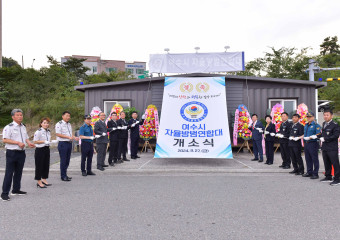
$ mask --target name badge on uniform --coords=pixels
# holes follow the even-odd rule
[[[296,133],[296,131],[293,132]]]
[[[327,132],[327,135],[329,135],[329,132]]]
[[[313,126],[310,127],[313,128]]]

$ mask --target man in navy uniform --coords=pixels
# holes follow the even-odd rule
[[[84,124],[80,127],[79,132],[80,137],[81,141],[81,168],[82,176],[92,175],[96,175],[91,171],[92,167],[92,161],[94,150],[93,146],[93,142],[94,138],[93,131],[91,124],[91,116],[89,115],[85,115],[84,118]],[[86,168],[85,170],[85,166],[86,164]]]
[[[5,143],[6,153],[6,166],[4,179],[2,189],[1,199],[4,201],[10,201],[9,194],[11,187],[13,181],[12,195],[26,195],[27,193],[21,190],[21,183],[22,173],[26,157],[25,152],[25,148],[26,142],[30,148],[34,148],[36,146],[28,140],[29,138],[26,129],[25,125],[22,123],[23,119],[23,111],[20,109],[13,109],[11,113],[12,118],[13,122],[6,126],[3,131],[3,143]]]
[[[110,149],[108,161],[110,166],[114,166],[115,163],[121,163],[121,161],[118,162],[118,157],[119,139],[119,133],[117,119],[117,113],[115,112],[113,112],[111,118],[108,122],[107,124],[108,128],[110,128],[113,130],[109,133]]]
[[[330,185],[334,186],[340,184],[339,180],[340,176],[339,158],[338,153],[339,149],[338,148],[339,129],[339,125],[332,120],[333,116],[333,112],[330,110],[325,110],[323,114],[324,116],[324,121],[322,129],[322,133],[320,137],[320,140],[322,143],[321,149],[325,167],[325,178],[320,181],[325,182],[331,182]],[[332,164],[334,169],[334,177],[333,182],[331,174]]]
[[[319,149],[318,136],[321,135],[321,129],[320,125],[315,122],[314,119],[314,113],[312,112],[308,112],[307,115],[307,119],[308,123],[305,125],[304,130],[305,157],[307,169],[306,173],[301,176],[305,177],[309,177],[312,179],[318,179],[319,164],[318,151]]]
[[[300,175],[304,174],[304,168],[303,161],[301,155],[302,146],[301,139],[303,138],[304,132],[304,127],[303,125],[299,123],[300,115],[298,114],[294,114],[292,118],[293,123],[291,127],[289,138],[289,142],[288,145],[292,162],[292,163],[294,170],[289,173],[291,174]]]
[[[69,165],[71,156],[72,148],[72,142],[73,140],[77,141],[80,139],[77,137],[73,136],[72,131],[72,127],[70,123],[69,122],[71,117],[70,112],[66,111],[62,113],[62,120],[57,123],[55,127],[55,129],[58,142],[59,141],[58,145],[58,149],[60,157],[60,166],[61,180],[64,181],[71,181],[72,178],[67,176],[67,169]]]
[[[118,123],[119,135],[119,143],[118,156],[119,160],[127,161],[131,161],[130,160],[126,158],[127,149],[128,135],[128,130],[130,127],[125,119],[125,112],[121,111],[123,112],[120,112],[120,119],[116,122]]]
[[[283,162],[279,167],[281,167],[284,169],[289,169],[290,167],[291,161],[290,152],[288,146],[290,133],[291,125],[292,125],[288,120],[288,113],[284,112],[281,115],[282,121],[283,121],[280,127],[278,134],[275,135],[278,137],[279,137],[279,139],[281,155]]]
[[[139,126],[143,124],[144,120],[143,118],[140,122],[137,118],[139,116],[135,110],[133,113],[132,111],[132,117],[128,122],[129,127],[130,125],[130,131],[131,149],[131,158],[134,159],[141,158],[137,155],[138,149],[140,136],[139,135]],[[144,118],[144,115],[143,116]]]
[[[258,117],[257,114],[253,114],[252,117],[253,124],[248,128],[252,131],[253,148],[254,154],[254,159],[251,160],[253,161],[263,162],[263,156],[262,139],[264,127],[261,121],[258,121]]]

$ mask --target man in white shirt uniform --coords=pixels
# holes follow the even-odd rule
[[[8,195],[13,181],[12,195],[24,195],[28,193],[21,191],[21,183],[22,173],[25,161],[26,156],[25,152],[25,148],[26,142],[29,147],[33,148],[36,146],[28,140],[29,138],[24,124],[22,124],[23,118],[23,111],[20,109],[13,109],[11,113],[13,122],[6,126],[3,131],[3,142],[5,143],[6,153],[6,167],[4,179],[2,189],[1,199],[4,201],[9,201],[10,199]]]

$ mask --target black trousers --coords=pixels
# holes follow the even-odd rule
[[[110,165],[112,162],[117,163],[118,157],[119,141],[110,141],[110,145],[109,156],[108,161]]]
[[[35,153],[35,180],[47,179],[49,175],[50,161],[50,148],[47,146],[40,148],[36,148]]]
[[[338,151],[327,151],[323,150],[322,153],[323,158],[324,162],[325,170],[325,175],[327,178],[331,178],[332,177],[331,174],[332,166],[333,164],[334,172],[334,180],[339,180],[340,176],[340,172],[339,161]]]
[[[60,157],[60,168],[61,178],[63,178],[67,177],[67,171],[70,161],[72,149],[72,144],[71,142],[63,141],[59,141],[58,145],[58,149]]]
[[[4,179],[2,189],[2,194],[4,194],[8,195],[12,184],[12,179],[13,181],[13,187],[12,191],[19,191],[21,188],[21,183],[22,173],[25,161],[26,156],[25,151],[6,150],[6,166]]]
[[[274,142],[272,141],[265,141],[266,159],[267,158],[266,162],[269,163],[273,163],[274,157]]]
[[[81,144],[81,171],[83,172],[88,171],[86,172],[91,172],[92,168],[92,160],[94,152],[93,143],[91,142],[82,141]],[[86,168],[85,170],[85,166],[86,164]]]
[[[136,157],[138,152],[139,140],[139,136],[131,136],[131,157]]]
[[[126,138],[122,138],[120,139],[119,140],[119,144],[118,155],[118,159],[122,159],[120,158],[126,159],[127,145],[128,139]]]
[[[289,150],[288,143],[280,143],[280,147],[281,155],[283,161],[282,165],[285,166],[290,166],[291,162],[290,154]]]
[[[289,147],[291,159],[294,170],[299,172],[304,173],[304,167],[302,158],[301,153],[302,147],[300,146],[296,146],[298,147]]]
[[[107,149],[107,143],[97,143],[97,168],[103,167],[105,165],[105,161]]]

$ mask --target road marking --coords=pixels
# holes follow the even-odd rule
[[[238,160],[234,159],[234,160],[243,165],[251,169],[253,169],[253,168],[246,164]]]
[[[139,169],[141,169],[151,161],[153,160],[151,159],[145,163],[138,168]]]

